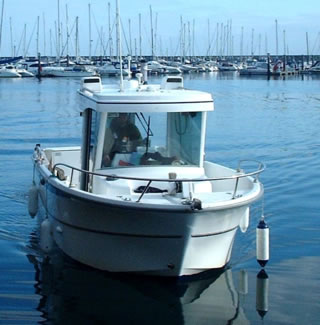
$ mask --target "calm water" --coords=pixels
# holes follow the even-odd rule
[[[264,202],[260,201],[252,207],[250,229],[244,234],[238,231],[229,269],[221,273],[212,272],[191,280],[171,281],[154,278],[111,274],[90,269],[76,263],[65,256],[57,248],[48,258],[41,253],[38,244],[38,220],[30,218],[27,212],[28,192],[32,177],[31,153],[36,143],[45,146],[78,145],[80,141],[81,122],[77,108],[76,90],[79,85],[79,80],[63,79],[44,79],[40,82],[34,79],[10,80],[0,80],[0,324],[11,324],[189,324],[318,324],[320,312],[320,220],[319,216],[320,206],[320,94],[319,90],[320,78],[315,76],[294,77],[268,81],[263,78],[240,78],[233,74],[191,75],[185,77],[185,87],[213,92],[216,110],[210,115],[206,155],[208,159],[234,167],[239,159],[249,158],[264,161],[268,167],[261,177],[265,187]],[[270,261],[266,268],[268,279],[256,281],[260,269],[255,259],[255,228],[263,210],[271,232]],[[259,314],[265,314],[263,320]]]

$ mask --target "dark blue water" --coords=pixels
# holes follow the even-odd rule
[[[229,269],[222,273],[212,272],[191,280],[170,281],[153,278],[111,274],[90,269],[72,261],[57,249],[47,258],[39,249],[38,222],[27,213],[28,191],[32,178],[32,166],[30,158],[35,144],[40,142],[42,146],[80,145],[81,120],[77,106],[76,90],[79,86],[79,80],[63,79],[42,79],[0,80],[0,324],[11,324],[227,324],[318,324],[320,312],[320,217],[320,130],[320,78],[315,76],[300,76],[268,81],[264,78],[239,78],[236,74],[215,74],[185,75],[185,87],[213,92],[216,110],[209,116],[206,158],[235,168],[239,159],[255,159],[263,161],[268,167],[260,177],[265,186],[265,199],[252,206],[250,227],[245,234],[238,232]],[[260,269],[255,259],[255,229],[262,212],[270,228],[270,261],[266,268],[269,280],[256,280]]]

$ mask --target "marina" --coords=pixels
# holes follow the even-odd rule
[[[122,71],[124,76],[133,76],[137,73],[146,73],[149,75],[182,75],[188,73],[230,72],[235,71],[240,75],[261,75],[267,78],[274,77],[283,77],[291,75],[304,74],[318,74],[320,58],[316,56],[306,60],[304,56],[277,56],[265,55],[267,56],[243,57],[237,56],[228,58],[218,57],[162,57],[156,58],[148,56],[144,57],[124,57]],[[10,64],[1,64],[0,59],[0,78],[41,77],[82,77],[96,75],[105,77],[108,76],[120,76],[120,71],[119,60],[115,57],[82,57],[79,62],[87,62],[84,64],[77,63],[77,58],[73,57],[62,58],[58,61],[53,57],[41,57],[40,54],[38,58],[3,58],[2,62],[6,62],[10,61]]]
[[[75,90],[80,89],[80,79],[43,78],[39,83],[32,79],[2,79],[0,83],[2,108],[1,119],[0,191],[1,209],[1,293],[1,321],[14,321],[18,318],[28,325],[48,319],[89,319],[92,315],[88,302],[99,295],[118,316],[122,309],[121,317],[148,321],[150,315],[140,304],[156,302],[148,311],[161,312],[160,323],[169,317],[176,324],[222,319],[226,322],[235,317],[241,323],[260,323],[262,313],[264,323],[280,323],[288,324],[306,322],[315,325],[318,321],[318,288],[320,284],[319,275],[312,271],[318,266],[319,222],[317,215],[319,205],[317,200],[319,171],[318,110],[318,88],[319,78],[315,75],[301,75],[283,79],[267,80],[258,76],[248,78],[232,73],[190,74],[184,76],[185,87],[212,93],[215,99],[215,110],[208,120],[208,129],[206,147],[206,159],[233,166],[238,157],[263,161],[267,167],[260,177],[265,187],[264,206],[260,200],[252,206],[249,226],[246,233],[237,232],[230,262],[226,271],[206,274],[204,278],[183,283],[178,287],[173,283],[144,277],[114,275],[86,267],[71,260],[55,248],[48,260],[40,247],[40,224],[28,214],[28,192],[33,175],[30,156],[36,142],[43,147],[79,146],[82,127]],[[255,256],[256,226],[263,212],[270,229],[270,260],[265,268],[268,278],[256,279],[260,269]],[[111,314],[105,313],[105,304],[99,303],[93,313],[99,321],[106,321]],[[163,76],[150,76],[150,83],[159,83]],[[104,78],[103,83],[115,83],[115,78]],[[216,295],[226,296],[224,300],[215,301]],[[75,303],[72,309],[67,306],[71,298]],[[46,217],[46,212],[41,209],[38,217]],[[223,309],[225,317],[213,311]],[[238,298],[229,301],[228,294]],[[189,295],[186,285],[195,295]],[[117,303],[117,299],[122,299],[121,307]],[[168,306],[168,301],[172,301],[173,305]]]
[[[319,264],[320,223],[318,218],[319,148],[319,34],[315,38],[310,11],[295,13],[296,8],[286,8],[286,14],[294,14],[296,26],[281,24],[289,21],[283,14],[273,20],[272,46],[267,42],[271,35],[270,24],[263,16],[274,17],[269,5],[259,5],[259,14],[242,16],[250,2],[229,10],[227,5],[203,4],[182,9],[186,16],[175,17],[178,5],[162,0],[161,18],[151,5],[145,10],[137,0],[134,6],[127,1],[121,14],[118,0],[99,11],[100,0],[75,8],[71,2],[55,0],[56,21],[52,21],[53,3],[38,3],[42,16],[37,16],[31,33],[25,22],[18,45],[14,20],[9,15],[15,6],[2,0],[0,7],[0,240],[0,324],[104,324],[108,323],[203,324],[318,324],[320,276],[315,271]],[[204,19],[209,7],[222,22],[212,25],[212,17]],[[133,19],[131,9],[144,12]],[[260,27],[243,28],[244,21]],[[236,22],[226,16],[232,12],[237,18]],[[86,56],[80,54],[84,39]],[[48,26],[45,15],[52,10]],[[88,20],[83,24],[84,12]]]

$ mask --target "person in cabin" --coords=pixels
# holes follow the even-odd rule
[[[106,129],[103,153],[102,166],[109,167],[116,153],[131,153],[136,151],[137,146],[142,145],[147,146],[146,139],[143,140],[140,132],[136,125],[130,121],[130,114],[126,113],[119,113],[119,116],[114,118],[111,122],[110,127]],[[158,152],[151,153],[146,151],[142,156],[139,162],[140,165],[148,165],[152,164],[165,165],[169,165],[180,159],[176,156],[168,157],[164,157]],[[120,160],[122,166],[130,165],[130,163]]]
[[[139,143],[142,139],[140,132],[136,125],[130,121],[130,114],[126,113],[120,113],[118,117],[114,118],[111,123],[110,127],[113,133],[115,139],[119,142],[128,142],[128,141],[132,142]],[[133,146],[133,149],[137,148],[135,147]]]
[[[104,145],[102,164],[104,166],[110,166],[111,162],[113,158],[116,153],[126,152],[126,153],[135,151],[137,146],[143,142],[141,134],[139,130],[135,124],[131,122],[129,113],[119,113],[119,116],[114,118],[111,122],[110,127],[106,129]]]

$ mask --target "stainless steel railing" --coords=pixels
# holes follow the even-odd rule
[[[152,182],[171,182],[180,183],[212,181],[235,180],[235,185],[233,193],[232,199],[236,198],[239,182],[240,179],[246,177],[253,177],[256,183],[260,174],[265,170],[265,166],[263,163],[256,160],[240,160],[237,167],[236,174],[229,176],[209,178],[192,178],[188,179],[170,178],[146,178],[126,176],[122,176],[111,174],[105,174],[94,172],[92,172],[63,163],[58,163],[53,166],[52,170],[52,174],[56,176],[57,171],[62,171],[60,167],[71,168],[69,187],[72,187],[72,183],[75,170],[81,173],[84,173],[90,176],[98,176],[106,178],[108,180],[112,180],[123,179],[128,180],[143,181],[148,182],[137,201],[138,203],[148,190],[150,187]],[[253,162],[258,165],[255,171],[246,173],[241,169],[243,162]]]

